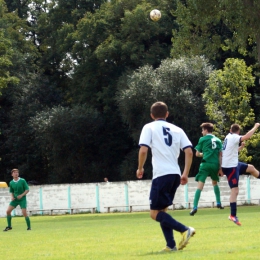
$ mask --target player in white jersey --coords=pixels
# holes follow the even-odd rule
[[[143,177],[144,171],[143,167],[146,160],[149,147],[151,148],[152,154],[153,176],[152,184],[150,194],[150,215],[152,219],[159,222],[166,241],[166,248],[162,251],[171,252],[177,250],[176,244],[173,235],[173,230],[179,231],[182,235],[182,239],[179,244],[179,250],[183,249],[187,244],[189,240],[195,233],[195,229],[191,227],[186,226],[172,218],[169,214],[166,213],[168,206],[172,205],[175,193],[180,184],[185,184],[188,182],[188,178],[193,156],[192,145],[188,138],[182,129],[165,121],[169,114],[167,105],[162,102],[156,102],[151,107],[151,116],[154,121],[145,125],[142,130],[139,142],[140,147],[138,161],[138,168],[136,174],[139,179]],[[185,154],[185,166],[182,175],[178,163],[178,158],[181,150],[183,150]]]
[[[222,168],[223,174],[227,175],[228,182],[231,189],[230,200],[230,207],[231,213],[228,219],[232,221],[237,225],[241,225],[236,215],[237,211],[237,198],[239,191],[238,184],[239,186],[239,175],[243,174],[248,173],[259,179],[260,179],[260,175],[259,172],[253,165],[239,162],[238,157],[238,153],[245,145],[244,141],[248,140],[252,136],[259,126],[260,124],[256,123],[253,128],[244,135],[240,135],[240,125],[236,124],[231,125],[230,133],[226,136],[223,144],[222,159]]]

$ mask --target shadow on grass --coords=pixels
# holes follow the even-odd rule
[[[167,252],[163,252],[157,251],[159,252],[152,252],[154,251],[145,253],[134,255],[135,256],[143,257],[148,256],[164,255],[172,255],[172,256],[176,254],[179,254],[183,252],[183,250],[177,250],[179,251]]]

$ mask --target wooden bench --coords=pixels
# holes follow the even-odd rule
[[[113,208],[122,208],[120,207],[128,208],[128,211],[132,212],[130,211],[131,207],[132,206],[128,207],[130,206],[107,206],[109,207],[105,207],[103,208],[107,208],[107,212],[110,213],[110,209]]]
[[[86,210],[84,209],[89,210],[93,213],[94,213],[98,210],[97,209],[96,207],[91,207],[87,208],[72,208],[71,211],[73,212],[75,210],[83,210],[81,209]],[[71,214],[73,214],[72,212]]]
[[[120,207],[128,208],[128,210],[130,213],[133,212],[133,207],[147,207],[149,211],[150,209],[150,208],[149,204],[145,204],[147,205],[135,205],[125,206],[127,205],[123,206],[113,206],[103,207],[107,209],[107,213],[110,213],[110,209],[113,208],[122,208]],[[174,208],[174,203],[173,205],[173,210]]]
[[[252,201],[257,201],[256,205],[257,204],[260,205],[260,199],[250,199],[246,200],[237,200],[237,202],[245,202],[246,205],[248,202],[249,200],[251,204]],[[203,204],[208,203],[206,204],[211,204],[211,208],[213,208],[217,206],[215,201],[212,202],[208,201],[199,201],[199,204]],[[179,204],[188,204],[188,209],[190,209],[193,202],[179,202]],[[173,208],[174,210],[177,203],[178,205],[178,202],[174,202],[176,203],[173,203]],[[227,203],[225,202],[229,203],[229,201],[221,201],[223,204],[223,202]]]
[[[93,207],[89,208],[70,208],[72,209],[64,208],[48,209],[36,209],[28,210],[28,211],[31,216],[32,212],[40,212],[49,211],[51,216],[52,214],[53,216],[53,212],[57,210],[61,210],[70,211],[70,214],[73,214],[74,210],[82,209],[86,209],[91,210],[92,213],[95,213],[96,211],[96,207]]]

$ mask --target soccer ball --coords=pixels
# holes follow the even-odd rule
[[[161,12],[159,10],[155,9],[150,12],[150,16],[151,20],[156,21],[158,21],[161,17]]]

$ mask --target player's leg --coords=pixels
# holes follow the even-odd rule
[[[260,173],[253,165],[249,164],[248,165],[246,171],[248,173],[249,173],[256,178],[260,179]]]
[[[12,219],[11,213],[12,211],[15,207],[16,206],[9,205],[6,212],[7,215],[6,219],[7,217],[7,227],[2,231],[7,231],[12,229],[11,221]]]
[[[150,210],[150,215],[153,220],[160,222],[160,226],[166,242],[166,248],[163,249],[163,251],[175,251],[177,250],[176,245],[176,243],[173,236],[173,229],[167,226],[165,226],[165,222],[164,224],[162,220],[161,222],[157,220],[158,213],[162,211],[163,213],[164,211],[167,216],[168,214],[166,213],[166,209],[164,210]]]
[[[212,179],[212,183],[216,199],[217,207],[217,208],[221,209],[225,209],[224,208],[221,203],[220,192],[219,185],[218,187],[218,183],[217,181],[213,181]]]
[[[161,229],[165,238],[166,242],[166,247],[163,251],[176,251],[176,243],[173,236],[173,228],[175,225],[171,216],[166,213],[168,206],[172,204],[173,197],[168,196],[169,190],[171,186],[172,181],[172,176],[167,175],[165,176],[159,177],[153,180],[151,189],[150,194],[150,215],[152,219],[160,223]],[[180,184],[180,175],[179,180],[178,187]]]
[[[166,213],[168,206],[172,205],[175,193],[180,184],[180,177],[177,173],[164,176],[160,177],[153,180],[150,195],[150,215],[152,219],[160,223],[160,225],[166,241],[166,248],[164,251],[176,251],[176,243],[173,236],[173,229],[182,233],[185,233],[189,228],[177,221],[170,215]],[[190,236],[192,236],[196,231],[193,229]]]
[[[214,192],[216,199],[217,207],[221,209],[224,209],[224,207],[222,207],[221,203],[220,194],[220,190],[218,184],[218,182],[213,180],[212,179],[212,183],[214,191]]]
[[[200,181],[198,181],[197,189],[194,196],[193,207],[193,208],[190,213],[191,216],[193,216],[197,213],[199,200],[200,198],[200,196],[204,186],[204,183]]]
[[[236,224],[240,226],[241,224],[238,219],[237,216],[237,197],[239,193],[239,188],[237,187],[233,187],[232,189],[231,187],[230,202],[230,209],[231,213],[229,217],[229,220],[233,221]]]
[[[191,216],[193,216],[197,213],[199,200],[207,177],[208,175],[207,170],[207,166],[204,162],[203,164],[200,164],[199,171],[197,175],[195,177],[195,181],[197,181],[198,182],[197,189],[194,196],[193,207],[193,208],[190,213]]]
[[[27,209],[25,208],[27,208],[27,204],[26,199],[24,199],[20,201],[20,208],[21,206],[22,213],[25,218],[25,219],[27,226],[27,230],[31,230],[31,226],[30,219],[27,213]]]
[[[219,165],[217,164],[211,164],[213,165],[209,166],[209,174],[212,180],[212,182],[214,193],[216,198],[217,208],[222,209],[224,209],[221,204],[220,191],[218,184],[219,180],[219,174],[218,176],[219,170]],[[211,166],[211,170],[210,168]]]
[[[230,186],[231,191],[230,196],[230,213],[229,220],[233,221],[235,224],[240,225],[241,225],[236,215],[237,213],[237,198],[239,191],[238,185],[239,181],[239,169],[238,167],[235,167],[231,168],[222,168],[223,172],[227,177],[229,186]]]

